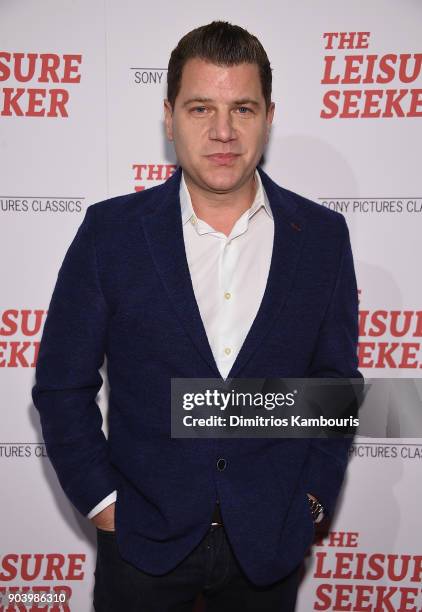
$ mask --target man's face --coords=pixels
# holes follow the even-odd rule
[[[201,59],[195,58],[187,61],[183,69],[180,89],[172,109],[168,101],[164,101],[167,138],[173,140],[178,161],[188,178],[199,188],[216,193],[226,193],[236,191],[250,179],[260,159],[267,141],[274,112],[274,103],[267,111],[262,91],[258,68],[256,64],[245,63],[232,66],[219,66]]]

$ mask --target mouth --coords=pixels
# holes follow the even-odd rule
[[[239,154],[229,153],[218,153],[214,154],[208,155],[206,157],[212,162],[216,163],[218,165],[224,165],[232,163],[238,156],[239,158]]]

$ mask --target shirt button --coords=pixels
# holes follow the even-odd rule
[[[219,458],[221,459],[218,459],[217,464],[216,464],[219,471],[224,471],[227,465],[227,461],[223,458]]]
[[[193,226],[194,225],[196,224],[196,217],[194,216],[192,216],[190,220]]]
[[[227,355],[230,355],[232,350],[231,348],[227,347],[224,349],[224,353]]]
[[[224,296],[226,300],[229,300],[231,297],[231,293],[229,292],[225,292]]]

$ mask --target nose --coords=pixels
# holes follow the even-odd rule
[[[236,136],[235,130],[232,123],[232,119],[231,115],[229,111],[220,111],[215,113],[212,119],[209,132],[209,136],[211,140],[217,140],[223,142],[227,142],[233,140]]]

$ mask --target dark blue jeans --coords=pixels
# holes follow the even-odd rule
[[[235,558],[223,527],[210,527],[210,529],[196,548],[172,570],[164,575],[156,576],[143,572],[121,558],[117,546],[115,533],[97,529],[97,556],[95,572],[94,599],[95,612],[192,612],[198,596],[201,592],[206,612],[294,612],[301,569],[301,565],[288,576],[266,587],[257,587],[247,579]]]

